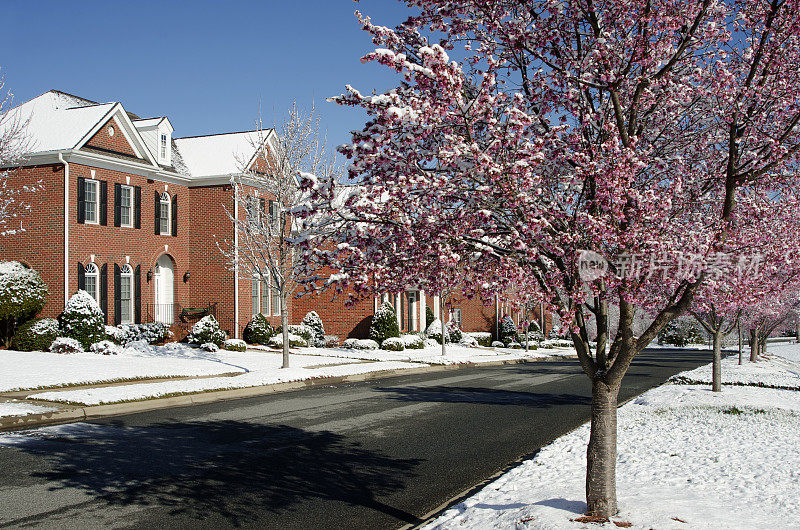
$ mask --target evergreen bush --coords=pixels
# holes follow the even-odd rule
[[[434,314],[432,309],[428,306],[426,306],[426,320],[425,329],[427,329],[430,325],[436,318]]]
[[[309,345],[314,346],[321,346],[324,342],[325,332],[322,320],[318,313],[314,311],[309,311],[304,317],[302,321],[302,325],[306,326],[312,333],[309,341]]]
[[[50,352],[63,354],[80,353],[84,352],[84,349],[79,341],[75,339],[67,337],[57,337],[53,342],[49,348]]]
[[[516,325],[508,314],[502,318],[500,325],[499,341],[506,345],[519,342],[519,337]]]
[[[218,347],[222,346],[227,337],[226,333],[221,329],[218,322],[213,315],[207,315],[194,324],[190,333],[187,338],[190,343],[203,345],[201,347],[208,343],[212,343]]]
[[[235,351],[242,352],[246,351],[246,344],[244,340],[238,339],[228,339],[224,341],[223,346],[224,349],[230,351]]]
[[[403,340],[399,337],[390,337],[383,342],[380,347],[384,350],[391,351],[404,351],[405,347]]]
[[[48,293],[47,286],[36,271],[25,267],[21,263],[14,261],[0,262],[0,338],[3,344],[7,346],[13,335],[16,325],[33,317],[45,304]]]
[[[15,350],[24,351],[47,351],[52,343],[59,335],[58,322],[52,318],[43,318],[41,319],[31,320],[17,328],[11,342],[11,348]]]
[[[369,332],[369,338],[377,343],[381,343],[388,338],[400,336],[399,328],[395,311],[391,304],[384,302],[378,309],[373,317]]]
[[[243,335],[245,343],[266,345],[271,337],[275,335],[276,331],[269,322],[267,318],[262,314],[257,314],[247,324],[244,329]]]
[[[84,290],[79,290],[71,296],[64,310],[59,317],[59,325],[62,335],[75,339],[80,343],[84,351],[96,342],[106,339],[104,315],[95,299]]]

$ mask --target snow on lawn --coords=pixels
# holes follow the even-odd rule
[[[222,356],[193,357],[182,350],[190,350],[186,345],[177,345],[181,347],[163,347],[156,353],[149,354],[128,349],[123,354],[112,356],[99,355],[90,353],[68,354],[58,354],[46,352],[21,352],[10,350],[0,350],[0,365],[3,369],[0,373],[0,391],[8,391],[58,386],[86,384],[143,378],[217,375],[215,374],[246,371],[242,367],[226,362]]]
[[[779,356],[769,356],[767,361],[762,357],[758,362],[752,363],[745,359],[743,365],[738,365],[738,356],[731,356],[722,359],[722,379],[723,385],[742,385],[765,386],[788,389],[795,389],[800,390],[800,364],[791,361]],[[710,364],[696,369],[678,374],[670,379],[674,382],[689,384],[711,384],[712,373]]]
[[[552,348],[532,350],[526,353],[524,349],[500,349],[476,348],[453,344],[447,345],[445,357],[441,355],[441,346],[428,347],[421,349],[406,349],[402,351],[348,349],[344,348],[303,348],[299,349],[302,353],[312,355],[334,356],[342,358],[378,361],[401,361],[445,365],[453,364],[478,363],[528,359],[538,359],[553,356],[571,356],[576,354],[573,348]]]
[[[800,392],[747,386],[725,386],[721,393],[712,393],[708,387],[669,384],[653,389],[620,408],[617,471],[617,487],[620,512],[612,521],[632,523],[634,528],[800,528],[800,457],[796,448],[800,432]],[[570,522],[586,511],[584,495],[586,447],[589,433],[588,424],[560,438],[527,460],[427,525],[426,529],[553,528],[617,528],[611,522],[601,525]],[[784,381],[786,366],[774,358],[757,364],[774,367],[763,382]],[[739,366],[725,366],[733,379]],[[745,367],[743,381],[754,375]]]
[[[320,357],[293,355],[291,359],[292,368],[280,369],[280,355],[261,354],[263,360],[269,360],[269,367],[235,376],[187,380],[179,380],[151,383],[144,383],[87,389],[39,393],[28,397],[31,399],[92,405],[147,399],[172,395],[209,391],[253,387],[278,383],[359,374],[377,371],[429,366],[425,364],[415,364],[411,366],[405,362],[386,361],[386,362],[353,363],[307,368],[302,366],[320,365]],[[341,362],[341,359],[326,358],[330,361]]]
[[[800,363],[800,344],[794,343],[785,343],[781,344],[767,344],[767,353],[781,356],[792,361]]]
[[[13,416],[21,416],[48,412],[56,410],[56,408],[30,404],[23,402],[0,402],[0,417]]]

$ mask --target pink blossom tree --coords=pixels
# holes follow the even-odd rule
[[[417,13],[395,29],[374,25],[369,18],[358,16],[378,48],[362,60],[379,62],[403,75],[401,85],[381,95],[364,95],[351,86],[335,102],[365,109],[371,120],[340,151],[350,159],[349,176],[356,184],[343,200],[334,181],[305,180],[315,199],[300,210],[323,212],[344,238],[328,259],[351,273],[339,279],[365,292],[392,284],[432,281],[444,271],[434,255],[460,265],[466,291],[474,295],[491,295],[511,286],[535,286],[570,329],[582,369],[592,382],[591,428],[587,452],[586,500],[588,513],[606,517],[617,512],[615,477],[617,397],[622,380],[636,354],[651,342],[665,325],[688,309],[710,275],[708,262],[729,249],[753,215],[771,216],[771,210],[793,200],[798,181],[795,170],[800,143],[800,79],[796,72],[800,51],[797,1],[619,0],[597,3],[587,0],[407,0]],[[635,311],[646,310],[653,318],[641,333],[633,332]],[[596,348],[590,345],[586,313],[593,315],[597,329]],[[619,318],[609,323],[608,304],[618,307]],[[722,288],[727,274],[713,284]]]

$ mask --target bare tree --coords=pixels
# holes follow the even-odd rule
[[[289,344],[287,300],[302,288],[310,270],[307,260],[297,260],[295,247],[300,237],[305,240],[315,237],[316,233],[308,230],[299,230],[298,222],[287,212],[304,200],[304,191],[299,188],[298,181],[300,174],[328,177],[338,172],[334,157],[325,155],[325,137],[320,131],[319,119],[313,106],[309,112],[304,112],[293,102],[282,122],[271,129],[264,129],[259,119],[258,133],[253,143],[256,155],[250,159],[241,161],[241,173],[232,178],[237,210],[246,212],[243,217],[227,212],[238,234],[235,243],[227,242],[222,250],[242,278],[250,279],[269,286],[278,293],[283,343],[283,368],[289,368]]]
[[[32,146],[27,130],[28,121],[12,110],[13,95],[11,92],[6,92],[0,104],[0,169],[0,214],[0,236],[14,234],[21,231],[20,216],[31,208],[23,201],[21,195],[29,192],[33,192],[39,189],[38,185],[15,186],[10,180],[16,169],[22,162],[26,154],[31,150]],[[5,85],[4,80],[0,77],[0,93],[2,93]]]

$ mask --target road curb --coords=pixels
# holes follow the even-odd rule
[[[447,365],[432,365],[414,368],[393,369],[340,376],[315,378],[246,388],[208,391],[140,401],[67,408],[61,410],[22,416],[0,417],[0,431],[7,431],[80,421],[168,408],[188,406],[261,396],[321,386],[331,386],[411,375],[415,375],[474,367],[488,367],[528,363],[573,358],[568,356],[550,356],[539,358],[506,360],[481,363],[463,363]]]

